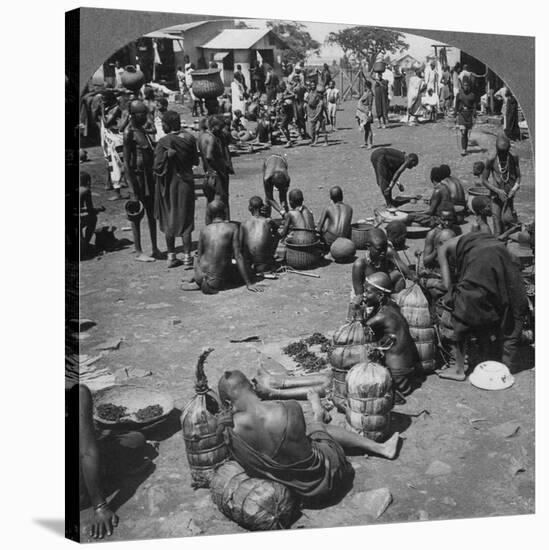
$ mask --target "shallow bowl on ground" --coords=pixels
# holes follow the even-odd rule
[[[141,386],[133,385],[117,385],[102,389],[95,393],[93,399],[93,409],[94,419],[102,424],[109,425],[146,425],[157,421],[166,416],[173,410],[174,406],[173,400],[169,394],[158,390]],[[102,417],[97,410],[102,406],[111,405],[118,407],[123,407],[126,409],[123,415],[116,420],[110,420]],[[146,414],[145,410],[149,407],[154,407],[158,412],[155,414]]]
[[[416,239],[425,238],[430,229],[429,227],[417,226],[412,225],[412,226],[407,227],[407,238],[414,239]]]
[[[469,377],[469,380],[471,384],[478,388],[488,390],[500,390],[510,388],[514,383],[514,378],[511,374],[507,366],[502,363],[495,361],[484,361],[476,366],[473,372]]]

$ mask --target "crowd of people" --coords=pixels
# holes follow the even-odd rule
[[[113,200],[123,199],[132,230],[136,261],[151,262],[163,257],[157,245],[157,228],[165,235],[168,267],[194,266],[193,277],[182,282],[182,291],[196,290],[208,295],[241,285],[253,292],[263,292],[255,283],[265,277],[273,278],[284,261],[283,245],[306,233],[314,237],[323,255],[338,238],[350,238],[354,211],[345,201],[342,186],[332,186],[325,209],[316,221],[301,190],[291,186],[290,167],[285,156],[270,153],[257,168],[262,175],[264,196],[248,197],[249,218],[237,221],[231,217],[230,177],[234,174],[230,146],[243,141],[276,142],[275,131],[288,148],[293,144],[293,133],[317,146],[322,135],[327,143],[326,124],[335,130],[337,107],[341,97],[327,66],[313,74],[299,64],[282,80],[270,68],[252,67],[250,86],[236,65],[230,98],[226,95],[200,119],[195,133],[183,128],[180,115],[150,88],[134,93],[105,90],[96,106],[107,167],[106,186],[113,189]],[[521,227],[512,201],[522,183],[518,157],[511,152],[510,135],[500,134],[494,152],[485,163],[475,163],[472,170],[489,196],[475,198],[469,207],[463,186],[446,164],[431,169],[432,194],[424,210],[413,213],[408,221],[427,228],[420,270],[413,271],[401,255],[405,247],[406,223],[397,221],[370,229],[366,253],[355,260],[347,277],[351,290],[350,311],[361,312],[364,326],[373,340],[386,345],[384,364],[392,374],[397,394],[402,401],[418,386],[418,352],[404,316],[392,298],[412,282],[419,282],[428,296],[434,318],[452,333],[437,375],[444,379],[465,380],[470,346],[476,345],[482,358],[502,361],[512,371],[517,368],[517,354],[529,305],[519,265],[506,246],[507,240],[520,236],[534,246],[533,225]],[[309,395],[316,423],[306,432],[302,408],[296,403],[262,403],[249,379],[238,370],[223,374],[218,389],[223,404],[233,409],[228,432],[232,455],[250,472],[285,484],[306,499],[331,498],[345,489],[354,474],[343,449],[358,448],[391,459],[396,455],[398,433],[382,445],[327,424],[327,416],[315,391]],[[456,77],[456,69],[437,83],[434,70],[412,77],[408,85],[408,117],[416,117],[420,106],[455,110],[465,153],[476,107],[469,83],[474,76],[465,65]],[[372,153],[371,161],[385,207],[394,211],[401,203],[392,193],[395,186],[403,190],[401,176],[421,163],[417,154],[381,146]],[[374,112],[381,128],[388,123],[388,85],[381,72],[377,72],[358,103],[356,118],[364,132],[364,146],[371,149]],[[95,443],[88,433],[81,456],[88,496],[95,507],[94,536],[110,534],[117,521],[98,489]],[[80,214],[83,246],[89,245],[100,210],[92,205],[89,173],[80,171]],[[195,227],[195,169],[201,162],[204,174],[202,189],[206,200],[205,226],[200,232],[195,256],[192,249],[192,233]],[[192,63],[178,70],[182,101],[188,95],[193,116],[204,113],[204,105],[192,92]],[[151,242],[150,255],[143,250],[140,230],[145,217]],[[83,390],[85,417],[89,424],[89,395]],[[474,215],[469,232],[463,233],[464,216]],[[183,255],[180,261],[175,249],[178,237],[182,240]],[[129,188],[129,197],[122,196],[123,179]],[[431,98],[441,89],[441,101]],[[256,130],[246,125],[247,121],[255,122]]]

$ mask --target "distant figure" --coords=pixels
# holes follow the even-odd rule
[[[247,93],[247,87],[244,75],[242,72],[242,67],[239,63],[236,66],[236,71],[234,71],[233,76],[234,80],[235,80],[241,84],[244,90],[244,93]]]
[[[373,88],[376,115],[378,119],[378,128],[385,128],[388,122],[389,96],[388,80],[383,79],[382,73],[376,73],[376,77],[374,81]]]
[[[80,172],[79,195],[79,221],[75,220],[77,227],[80,226],[80,248],[82,257],[86,255],[92,237],[95,231],[97,223],[97,213],[105,211],[104,207],[95,208],[93,204],[91,189],[91,178],[89,173],[82,171]]]
[[[273,68],[269,66],[267,70],[267,74],[265,80],[265,87],[267,95],[267,104],[270,105],[276,98],[277,91],[280,81],[278,77],[274,72]]]
[[[462,83],[462,89],[458,94],[456,100],[456,107],[455,107],[457,118],[456,122],[461,132],[461,155],[466,156],[469,142],[469,136],[476,118],[476,95],[472,92],[470,82],[468,79],[464,79]]]
[[[272,271],[274,262],[274,257],[279,239],[276,226],[272,219],[264,216],[265,206],[261,197],[255,196],[250,198],[249,203],[249,211],[252,216],[242,223],[240,228],[242,243],[242,250],[244,255],[252,265],[256,273],[262,273]]]
[[[506,90],[505,115],[505,120],[504,133],[511,141],[519,140],[521,136],[519,124],[519,111],[518,102],[509,89]]]
[[[372,85],[370,81],[366,79],[365,84],[365,90],[361,98],[359,99],[355,116],[357,120],[359,127],[364,133],[364,143],[360,146],[363,148],[372,149],[373,145],[373,135],[372,124],[374,120],[373,115],[373,105],[374,97],[371,89]]]
[[[317,227],[322,237],[327,248],[339,237],[350,238],[351,234],[351,224],[353,212],[353,208],[343,202],[343,194],[342,190],[339,186],[335,186],[330,189],[330,198],[332,202],[321,214]]]
[[[337,108],[340,96],[340,92],[335,86],[335,81],[331,80],[328,87],[326,92],[328,115],[329,122],[332,128],[332,131],[336,130],[336,124]]]

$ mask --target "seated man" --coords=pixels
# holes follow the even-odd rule
[[[315,230],[315,224],[313,216],[311,212],[307,207],[303,205],[303,194],[301,190],[297,189],[293,189],[289,194],[290,211],[286,214],[283,224],[279,230],[279,234],[281,238],[293,237],[294,230],[298,230],[300,237],[304,237],[300,233],[306,232],[311,232],[311,242],[316,241]]]
[[[231,136],[235,142],[242,141],[251,141],[255,137],[247,129],[242,120],[243,116],[242,112],[239,110],[235,110],[233,114],[233,118],[230,125]]]
[[[438,251],[438,259],[444,284],[448,292],[445,303],[452,311],[451,319],[455,340],[455,365],[445,370],[437,371],[440,377],[460,381],[465,380],[465,355],[466,345],[471,335],[476,336],[484,350],[492,354],[485,358],[501,361],[513,372],[525,316],[528,310],[528,303],[523,279],[520,272],[503,243],[487,233],[475,232],[453,238],[443,244]],[[491,349],[491,338],[494,334],[498,336],[498,350]],[[453,284],[450,266],[453,262],[456,267],[456,283]]]
[[[249,210],[252,216],[244,222],[240,228],[242,243],[242,250],[246,258],[252,263],[256,273],[264,273],[272,270],[275,254],[279,239],[276,226],[273,220],[263,215],[265,206],[261,197],[255,196],[250,198],[249,203]]]
[[[80,233],[81,254],[85,255],[88,251],[91,239],[95,231],[97,223],[97,213],[106,211],[104,207],[94,208],[91,191],[91,178],[88,172],[80,171],[79,198]],[[78,227],[78,219],[76,223]]]
[[[328,249],[338,237],[351,238],[351,223],[353,212],[353,208],[343,202],[343,194],[342,190],[339,186],[335,186],[330,189],[330,198],[332,202],[322,213],[318,225],[318,229]]]
[[[483,232],[488,234],[492,234],[492,230],[488,224],[487,218],[492,216],[491,203],[489,197],[477,196],[472,199],[471,204],[475,218],[471,228],[471,232]]]
[[[352,272],[352,279],[354,295],[356,300],[361,303],[364,292],[364,287],[366,278],[374,273],[381,271],[385,273],[390,277],[395,293],[404,289],[406,285],[405,278],[409,279],[413,279],[414,277],[407,267],[400,259],[398,255],[393,249],[389,250],[387,237],[384,231],[378,228],[373,228],[368,233],[368,239],[366,255],[354,261]]]
[[[281,155],[272,155],[264,161],[263,168],[263,181],[265,196],[265,201],[267,205],[272,207],[283,216],[288,210],[287,199],[287,195],[290,184],[290,177],[288,171],[288,163]],[[273,193],[275,187],[278,190],[280,205],[275,201]]]
[[[379,342],[382,347],[387,345],[391,346],[384,353],[384,363],[391,373],[396,391],[403,395],[409,395],[412,391],[412,385],[411,380],[420,361],[418,351],[410,333],[408,324],[396,303],[389,298],[393,289],[391,281],[388,275],[382,272],[378,272],[366,277],[363,299],[367,314],[366,324],[373,332],[374,340]]]
[[[449,166],[443,163],[439,168],[441,172],[442,183],[448,188],[452,203],[456,206],[464,207],[467,202],[466,194],[463,186],[460,180],[456,177],[451,175],[451,170]]]
[[[431,269],[438,267],[437,253],[435,243],[442,230],[451,230],[456,235],[461,235],[461,229],[459,225],[457,225],[454,207],[450,202],[446,201],[441,204],[440,211],[436,225],[428,232],[426,237],[423,255],[423,263],[426,268]]]
[[[388,244],[391,249],[391,247],[396,251],[404,251],[406,247],[407,227],[405,223],[399,220],[395,220],[390,222],[389,222],[385,228],[388,240]]]
[[[233,222],[226,221],[226,205],[220,201],[215,199],[207,205],[208,213],[212,220],[200,233],[195,264],[194,277],[189,283],[194,283],[201,289],[204,294],[215,294],[224,288],[241,280],[245,282],[247,289],[253,292],[262,292],[262,289],[253,286],[249,274],[249,267],[246,263],[242,253],[240,231],[239,226]],[[190,288],[185,280],[182,285],[182,290],[196,290],[196,286]],[[232,264],[233,257],[236,261],[236,266]]]
[[[433,187],[433,191],[429,203],[429,208],[425,211],[412,214],[410,216],[414,222],[424,226],[429,226],[433,227],[437,223],[437,219],[440,215],[440,207],[445,202],[452,202],[450,192],[447,186],[442,181],[443,172],[440,167],[433,167],[431,170],[430,177]]]
[[[251,382],[242,372],[237,370],[224,373],[219,381],[218,390],[222,405],[232,408],[232,419],[228,421],[227,434],[229,446],[233,456],[250,475],[275,481],[284,485],[301,498],[305,504],[317,506],[338,500],[351,488],[354,476],[353,468],[342,449],[358,449],[390,459],[395,458],[399,436],[397,432],[384,444],[377,443],[339,427],[325,425],[326,413],[322,407],[318,393],[311,391],[308,396],[313,412],[314,422],[307,428],[302,408],[297,401],[261,401],[255,392]]]
[[[421,272],[421,283],[424,289],[428,292],[432,299],[430,303],[431,309],[434,310],[437,300],[443,296],[446,292],[440,272],[437,254],[441,245],[457,235],[450,229],[446,228],[434,227],[428,234],[425,242],[424,255],[424,264],[425,270]]]

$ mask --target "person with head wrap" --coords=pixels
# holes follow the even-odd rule
[[[502,133],[496,138],[496,154],[486,162],[482,178],[482,184],[491,191],[492,205],[492,216],[494,235],[497,236],[518,222],[514,206],[514,197],[520,187],[521,175],[518,156],[511,153],[509,139]]]
[[[142,219],[133,217],[130,221],[132,230],[137,261],[146,262],[151,262],[162,256],[157,246],[157,231],[154,213],[155,181],[153,172],[154,156],[154,149],[152,140],[145,128],[148,123],[148,109],[142,101],[134,100],[129,105],[130,121],[125,130],[123,136],[125,175],[130,189],[130,199],[134,202],[139,201],[143,206],[148,222],[152,252],[152,256],[147,256],[142,249],[140,225]]]

